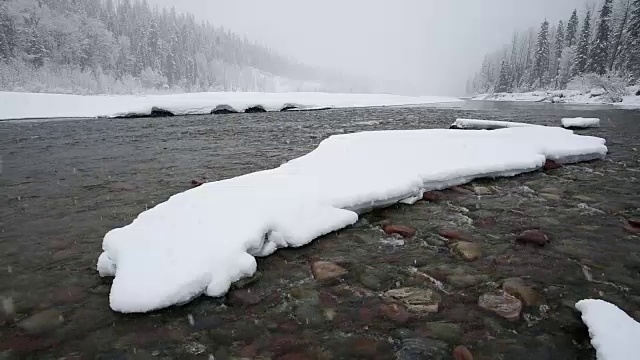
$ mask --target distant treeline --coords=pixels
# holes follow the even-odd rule
[[[538,32],[532,29],[526,32],[514,32],[511,44],[487,55],[478,73],[468,81],[467,89],[468,93],[511,92],[522,92],[547,89],[565,89],[572,79],[581,78],[585,76],[614,79],[618,82],[622,81],[628,85],[635,85],[640,78],[640,0],[605,0],[601,6],[588,8],[581,17],[575,9],[567,22],[563,21],[551,26],[547,20],[542,23]]]
[[[175,9],[151,8],[145,1],[115,0],[2,0],[0,4],[0,88],[7,90],[82,92],[132,92],[147,89],[186,91],[209,90],[249,90],[268,91],[289,90],[363,90],[356,87],[339,88],[347,81],[339,74],[303,65],[229,32],[206,23],[198,23],[191,14],[177,14]],[[334,89],[331,84],[340,84]]]

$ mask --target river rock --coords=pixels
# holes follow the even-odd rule
[[[498,315],[509,320],[515,320],[519,318],[522,308],[522,302],[517,298],[503,291],[499,291],[497,292],[485,294],[479,297],[478,304],[481,308],[493,312]]]
[[[473,356],[471,352],[467,347],[463,346],[457,346],[453,351],[453,356],[454,360],[473,360]]]
[[[404,338],[401,343],[401,347],[395,355],[395,359],[400,360],[418,360],[422,359],[437,360],[442,360],[449,359],[449,355],[447,352],[448,345],[441,341],[427,338],[417,337],[411,338]]]
[[[627,221],[630,226],[640,228],[640,218],[631,218],[627,220]]]
[[[234,290],[230,292],[228,296],[228,300],[231,305],[246,306],[250,306],[258,304],[262,300],[262,296],[260,296],[259,292],[251,291],[251,289],[237,289],[239,290]]]
[[[413,312],[426,313],[433,313],[438,312],[439,304],[441,300],[441,296],[437,293],[430,289],[424,289],[407,287],[405,288],[401,288],[390,290],[384,293],[385,297],[398,300],[405,304],[408,309]]]
[[[440,236],[449,240],[462,240],[466,238],[466,236],[462,232],[458,230],[443,229],[438,232]]]
[[[446,196],[442,193],[437,191],[428,191],[430,192],[425,192],[423,195],[423,200],[431,202],[439,202],[445,200],[446,200]]]
[[[485,218],[481,218],[474,220],[474,224],[477,228],[481,228],[485,229],[493,227],[497,224],[497,221],[495,217],[483,217]]]
[[[463,259],[467,261],[472,261],[476,260],[482,256],[482,245],[478,243],[469,242],[465,241],[461,241],[452,245],[452,251]]]
[[[478,186],[473,188],[474,193],[477,195],[483,196],[484,195],[492,195],[492,191],[489,188],[485,187]]]
[[[385,225],[384,227],[383,225],[383,230],[387,235],[397,234],[403,237],[404,238],[411,238],[415,236],[416,234],[416,229],[408,226],[402,225]]]
[[[446,280],[448,283],[455,287],[461,288],[473,286],[484,282],[488,282],[490,280],[489,276],[485,275],[477,275],[457,274],[447,276]]]
[[[548,236],[543,232],[534,228],[533,230],[526,230],[516,237],[516,241],[521,243],[538,245],[539,246],[543,246],[547,244],[550,240]]]
[[[558,169],[562,167],[562,165],[555,161],[550,159],[547,159],[544,164],[543,168],[545,171]]]
[[[541,305],[542,303],[540,295],[533,289],[525,284],[521,278],[511,278],[504,280],[502,288],[505,292],[516,297],[522,301],[526,306],[534,306]]]
[[[60,311],[54,309],[50,309],[35,314],[19,322],[17,326],[29,334],[39,334],[53,330],[61,326],[64,322],[64,317]]]
[[[346,269],[332,262],[326,261],[318,261],[312,264],[312,272],[315,279],[321,281],[330,280],[334,279],[339,278],[348,273]]]
[[[428,337],[453,343],[458,342],[463,335],[462,328],[458,324],[443,322],[428,322],[424,324],[424,330],[426,330]]]
[[[411,316],[407,310],[401,305],[391,303],[393,304],[384,304],[380,305],[379,310],[382,315],[386,318],[399,324],[403,324],[407,322]]]

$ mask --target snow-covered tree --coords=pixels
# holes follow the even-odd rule
[[[501,63],[500,70],[499,78],[494,90],[496,92],[507,92],[511,90],[510,86],[511,82],[511,77],[510,73],[509,66],[504,58]]]
[[[579,21],[577,13],[577,9],[576,11],[575,8],[567,24],[566,34],[565,45],[569,47],[576,45],[576,38],[578,30]]]
[[[553,46],[553,55],[550,61],[550,72],[551,76],[555,79],[557,76],[559,68],[559,61],[562,55],[562,52],[564,48],[565,34],[563,21],[559,21],[558,25],[556,29],[556,34]],[[556,88],[557,86],[557,78],[556,80]]]
[[[549,68],[549,57],[550,53],[549,40],[549,23],[545,20],[542,24],[538,35],[534,57],[533,76],[533,80],[537,81],[540,86],[546,86],[545,76],[548,76]]]
[[[591,33],[591,14],[588,10],[585,17],[577,46],[573,63],[572,75],[578,75],[584,73],[587,67],[589,59],[589,48]]]
[[[632,8],[633,0],[618,0],[615,4],[612,17],[612,37],[611,46],[609,51],[610,55],[609,62],[609,71],[621,69],[623,61],[619,60],[624,59],[626,51],[625,43],[626,39],[625,35],[628,27]]]
[[[603,76],[608,69],[609,60],[610,34],[610,20],[612,9],[612,0],[605,0],[599,14],[599,18],[594,41],[589,54],[589,60],[587,66],[587,71],[593,73]]]
[[[565,47],[562,52],[559,62],[558,66],[557,85],[556,87],[560,89],[564,89],[568,83],[571,78],[572,74],[572,66],[575,55],[574,48],[572,47]]]
[[[626,32],[626,43],[625,41],[626,54],[624,62],[624,68],[630,75],[635,82],[640,78],[640,0],[634,0],[632,6],[632,10],[630,15],[629,26]]]

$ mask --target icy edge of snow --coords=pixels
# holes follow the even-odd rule
[[[637,344],[640,339],[640,324],[616,306],[603,300],[595,299],[586,299],[580,301],[575,304],[576,308],[581,312],[583,322],[588,326],[592,345],[596,351],[597,360],[612,360],[629,359],[637,357]]]
[[[561,123],[563,127],[568,128],[584,128],[599,127],[600,123],[600,118],[586,118],[578,117],[576,118],[565,118],[561,119]]]
[[[604,157],[607,151],[604,139],[576,135],[571,131],[554,127],[530,126],[487,131],[425,130],[367,132],[333,136],[321,142],[315,150],[277,168],[210,183],[172,196],[169,200],[141,213],[130,225],[106,233],[103,243],[103,252],[98,261],[98,270],[102,276],[115,276],[110,295],[110,304],[113,310],[121,312],[145,312],[186,302],[203,293],[210,296],[222,296],[234,282],[257,271],[254,256],[267,256],[279,248],[302,246],[323,235],[355,223],[360,212],[402,201],[409,202],[417,200],[424,191],[465,183],[479,177],[510,176],[540,168],[548,158],[564,162],[593,160]]]
[[[498,121],[486,120],[474,119],[458,118],[451,126],[451,128],[460,129],[482,129],[491,130],[503,128],[517,127],[532,126],[539,126],[539,125],[523,123],[516,122]]]

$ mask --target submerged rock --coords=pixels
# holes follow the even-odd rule
[[[476,260],[482,256],[482,245],[478,243],[468,242],[464,241],[460,241],[452,245],[452,251],[463,259],[467,261],[472,261]]]
[[[492,195],[493,193],[489,188],[485,187],[478,186],[473,188],[474,193],[477,195],[483,196],[484,195]]]
[[[462,287],[468,287],[476,285],[490,280],[489,276],[485,275],[472,275],[460,274],[462,275],[454,274],[456,275],[451,275],[447,277],[446,281],[455,287],[461,288]]]
[[[380,313],[386,318],[390,320],[399,324],[403,324],[409,321],[411,316],[409,312],[401,305],[397,304],[382,304],[379,308]]]
[[[348,273],[346,269],[334,263],[327,261],[318,261],[312,264],[312,272],[315,279],[321,281],[329,280],[338,278]]]
[[[429,337],[432,338],[445,341],[452,343],[459,341],[463,336],[463,332],[461,326],[457,324],[444,322],[429,322],[424,325],[424,329],[428,334]]]
[[[64,322],[64,317],[60,311],[53,309],[49,309],[33,315],[19,322],[18,327],[30,334],[39,334],[53,330],[61,326]]]
[[[385,297],[398,300],[405,304],[409,310],[414,312],[429,313],[439,312],[438,311],[439,304],[441,300],[441,295],[430,289],[423,289],[407,287],[405,288],[400,288],[387,291],[384,295]]]
[[[539,246],[543,246],[550,242],[549,237],[543,232],[539,230],[533,229],[535,230],[526,230],[516,237],[516,241],[521,243],[538,245]]]
[[[553,160],[547,159],[544,164],[543,168],[545,171],[558,169],[562,167],[562,165],[557,162]]]
[[[526,306],[534,306],[542,304],[541,298],[538,292],[533,289],[525,284],[521,278],[511,278],[504,280],[502,287],[504,291],[516,297],[522,301]]]
[[[441,229],[438,234],[440,235],[440,236],[449,240],[461,240],[466,239],[466,236],[461,231],[457,230]]]
[[[385,225],[384,227],[383,225],[383,230],[387,235],[397,234],[405,238],[411,238],[415,236],[416,234],[416,229],[408,226],[402,225]]]
[[[471,352],[467,347],[463,346],[457,346],[453,351],[453,356],[454,360],[473,360],[473,356]]]
[[[485,294],[479,297],[478,304],[481,308],[491,311],[500,316],[509,320],[515,320],[519,318],[522,308],[522,302],[517,298],[503,291],[497,291],[499,292]]]
[[[447,352],[447,344],[441,341],[427,338],[421,338],[417,337],[406,338],[401,341],[401,346],[395,355],[395,359],[400,360],[421,360],[425,359],[434,360],[442,360],[449,359],[449,355]]]

